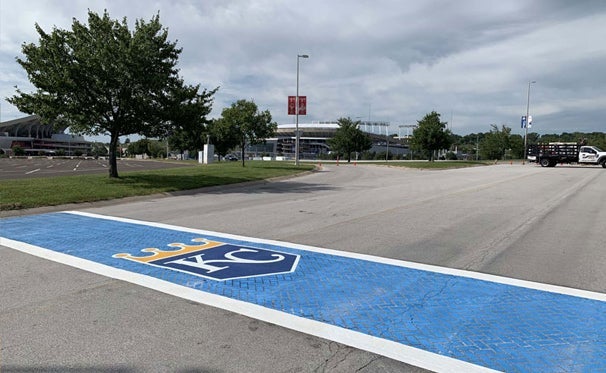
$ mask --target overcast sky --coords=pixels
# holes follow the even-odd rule
[[[530,113],[533,118],[533,132],[546,133],[606,131],[606,1],[562,0],[534,1],[530,0],[394,1],[377,0],[343,1],[320,0],[292,1],[264,0],[182,0],[76,1],[0,0],[0,113],[2,121],[26,116],[4,100],[15,93],[15,84],[25,92],[34,91],[24,71],[15,61],[24,42],[39,42],[33,25],[37,23],[46,31],[70,28],[73,17],[86,23],[88,9],[101,14],[105,8],[113,20],[126,17],[131,27],[136,19],[150,20],[157,12],[172,41],[176,40],[183,51],[179,60],[180,74],[188,84],[198,84],[209,89],[219,86],[211,116],[219,117],[222,109],[239,99],[254,100],[261,110],[269,110],[277,124],[294,123],[294,116],[287,116],[287,97],[296,93],[297,54],[308,54],[310,59],[300,59],[299,94],[307,96],[308,114],[298,119],[300,123],[345,118],[391,122],[391,132],[397,133],[400,125],[416,124],[427,113],[436,110],[456,134],[490,131],[490,124],[506,125],[521,134],[520,117],[526,113],[529,81],[536,81],[530,89]]]

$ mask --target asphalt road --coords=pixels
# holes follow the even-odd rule
[[[0,178],[4,180],[7,179],[16,179],[59,176],[108,173],[108,160],[104,159],[80,158],[59,158],[34,157],[30,158],[0,158]],[[138,171],[178,167],[191,166],[191,162],[170,162],[150,160],[118,159],[118,172]]]
[[[82,209],[89,212],[282,241],[475,271],[592,291],[606,293],[606,234],[603,227],[606,220],[605,170],[592,167],[567,167],[543,168],[532,165],[503,165],[442,171],[419,171],[393,167],[358,165],[325,166],[322,171],[283,181],[209,189],[193,195],[151,198],[140,201]],[[413,372],[422,370],[400,362],[211,307],[195,303],[0,247],[0,371],[27,371],[42,367],[48,370],[132,371],[285,372]]]

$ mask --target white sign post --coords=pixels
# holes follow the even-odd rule
[[[214,145],[210,144],[205,144],[204,146],[203,163],[205,164],[209,164],[213,162],[214,156]]]

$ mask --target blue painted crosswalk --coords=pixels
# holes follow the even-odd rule
[[[232,310],[247,314],[247,309],[266,310],[272,315],[284,315],[277,324],[336,340],[434,370],[483,369],[511,372],[606,372],[606,295],[547,286],[502,278],[304,246],[89,214],[66,212],[4,219],[0,223],[0,244],[42,256],[50,252],[49,258],[78,266],[82,263],[95,263],[94,271],[126,280],[119,273],[133,274],[138,280],[134,282],[153,287],[160,281],[185,289],[192,296],[209,294],[227,300]],[[331,332],[319,331],[324,326]],[[64,258],[76,258],[76,263]]]

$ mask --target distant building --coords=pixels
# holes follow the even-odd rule
[[[66,128],[55,128],[50,124],[42,124],[38,116],[34,115],[0,123],[0,148],[6,154],[12,154],[12,149],[17,146],[24,150],[26,155],[53,155],[59,153],[67,155],[81,154],[85,155],[91,153],[92,147],[92,142],[87,141],[81,136],[66,134],[64,132]]]
[[[317,159],[320,155],[329,153],[330,147],[327,141],[334,136],[336,131],[339,127],[338,122],[326,121],[321,122],[303,123],[299,123],[298,127],[299,131],[299,154],[302,159]],[[293,158],[295,154],[296,128],[296,124],[282,124],[278,126],[275,136],[267,140],[265,144],[260,144],[247,147],[246,153],[251,156],[266,154],[273,156],[281,156]],[[370,136],[374,146],[369,151],[378,153],[385,152],[389,149],[389,153],[393,155],[402,155],[408,153],[408,146],[403,144],[399,141],[395,141],[391,136],[387,145],[387,130],[389,127],[389,123],[383,122],[366,122],[362,121],[359,128]]]

